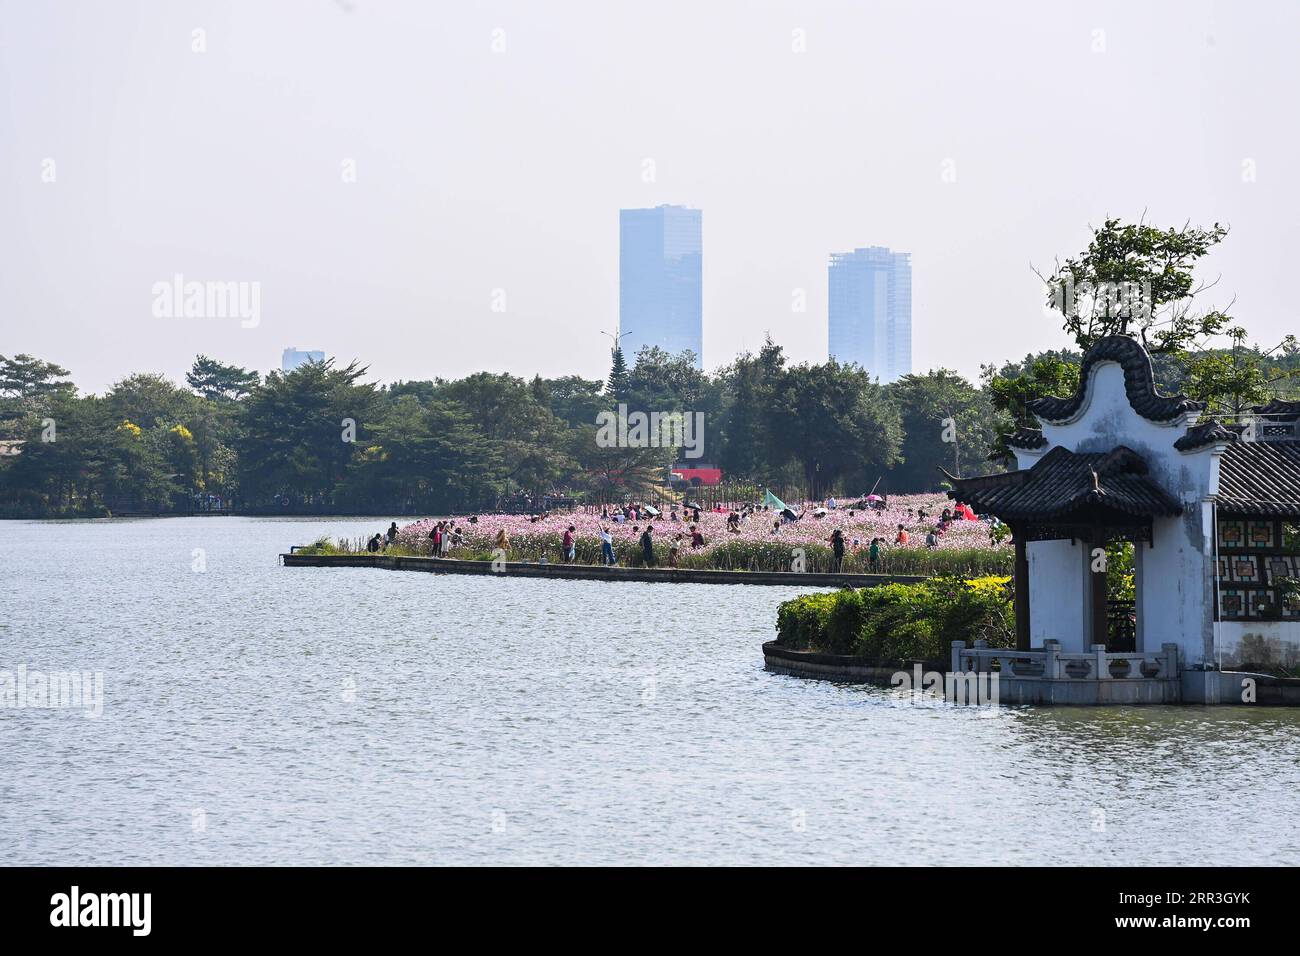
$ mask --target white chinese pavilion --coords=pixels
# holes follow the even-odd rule
[[[1078,392],[1067,398],[1041,398],[1029,406],[1042,427],[1018,431],[1010,440],[1019,470],[980,478],[954,479],[952,496],[1010,524],[1016,547],[1016,614],[1019,658],[1005,651],[968,652],[966,664],[1000,657],[1018,678],[1045,685],[1023,695],[1027,699],[1088,702],[1224,699],[1238,684],[1207,673],[1259,666],[1275,672],[1300,665],[1300,604],[1294,582],[1300,578],[1300,426],[1300,402],[1275,401],[1255,409],[1245,426],[1200,422],[1205,406],[1183,396],[1162,396],[1155,387],[1150,356],[1134,338],[1113,335],[1101,340],[1084,355]],[[1103,548],[1116,539],[1134,542],[1136,607],[1116,609],[1108,594]],[[1284,690],[1286,681],[1271,681],[1277,696],[1300,699],[1300,686]],[[1092,690],[1047,686],[1051,682],[1105,684]]]

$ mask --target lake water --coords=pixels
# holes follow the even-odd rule
[[[276,554],[326,533],[353,537],[386,527],[388,520],[208,518],[0,524],[0,671],[101,671],[104,681],[102,717],[72,709],[0,708],[0,838],[9,864],[718,863],[811,864],[1299,864],[1300,710],[1258,708],[982,709],[916,702],[891,690],[804,680],[765,673],[759,645],[772,636],[775,607],[799,588],[516,580],[349,569],[281,569]]]

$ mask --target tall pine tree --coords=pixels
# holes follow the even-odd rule
[[[612,365],[606,388],[607,393],[617,401],[625,401],[629,391],[629,374],[621,346],[616,346],[612,351]]]

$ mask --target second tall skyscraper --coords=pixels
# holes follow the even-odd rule
[[[885,247],[870,247],[831,255],[829,270],[829,355],[839,361],[857,363],[885,383],[911,373],[911,277],[910,254],[893,252]]]
[[[702,367],[702,211],[680,206],[662,205],[652,209],[620,209],[620,327],[627,335],[622,344],[630,364],[643,346],[656,346],[674,355],[688,349],[695,354],[697,367]]]

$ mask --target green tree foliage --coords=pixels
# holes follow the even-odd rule
[[[1027,406],[1030,401],[1042,397],[1071,395],[1078,389],[1080,364],[1067,353],[1047,352],[1028,356],[1021,363],[1008,363],[999,369],[991,365],[982,366],[982,381],[991,406],[998,415],[990,456],[990,460],[1014,465],[1015,457],[1005,440],[1018,428],[1034,428],[1039,424]]]
[[[629,381],[629,375],[622,347],[616,345],[613,349],[611,355],[611,368],[606,385],[606,393],[617,401],[625,401],[628,395]]]
[[[1294,378],[1296,369],[1274,361],[1257,347],[1248,345],[1246,329],[1234,326],[1225,333],[1231,342],[1231,347],[1183,354],[1180,363],[1185,374],[1184,389],[1189,396],[1207,402],[1206,414],[1240,422],[1246,410],[1280,393]],[[1288,336],[1273,350],[1286,358],[1295,357],[1298,351],[1295,336]]]
[[[1219,310],[1195,311],[1195,298],[1210,286],[1196,283],[1195,265],[1226,237],[1228,229],[1217,224],[1208,229],[1185,225],[1180,228],[1161,229],[1142,223],[1126,224],[1112,217],[1094,230],[1086,250],[1057,264],[1051,276],[1045,276],[1048,306],[1061,315],[1063,329],[1072,336],[1078,348],[1084,352],[1103,336],[1119,334],[1138,338],[1152,354],[1179,353],[1226,328],[1230,316]]]
[[[719,412],[720,425],[716,433],[719,463],[725,473],[743,479],[776,483],[770,414],[776,388],[784,374],[785,362],[783,350],[768,337],[759,354],[744,353],[719,373],[722,400]]]
[[[564,441],[564,425],[537,396],[522,379],[509,375],[482,372],[444,385],[438,394],[465,408],[479,430],[492,445],[503,469],[503,477],[511,491],[518,489],[531,494],[546,493],[571,467]]]
[[[941,369],[922,374],[908,375],[887,386],[886,391],[899,410],[904,438],[900,449],[901,459],[889,473],[889,487],[913,490],[939,490],[942,480],[941,468],[959,476],[984,473],[989,470],[986,463],[997,436],[992,405],[987,394],[951,370]]]
[[[898,412],[881,386],[857,365],[843,365],[833,360],[821,365],[802,364],[785,369],[773,391],[770,410],[771,446],[779,455],[798,461],[810,499],[821,498],[840,483],[867,483],[896,462],[902,435]]]
[[[476,506],[475,493],[482,488],[483,476],[495,473],[500,466],[490,443],[475,426],[466,408],[452,401],[435,400],[423,404],[412,394],[399,396],[375,425],[372,436],[350,470],[337,499],[349,509],[378,512],[397,505],[407,512],[443,513]]]
[[[213,401],[236,401],[245,397],[259,384],[260,377],[257,372],[219,362],[200,354],[186,377],[187,382],[200,396]]]
[[[595,424],[597,414],[609,406],[610,402],[604,392],[603,382],[571,375],[554,379],[536,380],[540,384],[535,390],[535,395],[544,396],[546,405],[554,416],[571,428]]]
[[[39,414],[55,399],[75,394],[75,386],[65,379],[71,372],[53,363],[43,361],[27,354],[18,354],[10,358],[0,355],[0,439],[18,439],[30,423],[25,420]]]
[[[367,370],[355,362],[338,369],[332,359],[317,363],[307,363],[288,373],[272,371],[244,403],[243,426],[238,445],[241,496],[250,503],[330,507],[334,488],[341,482],[358,449],[365,446],[378,400],[375,386],[360,381]]]
[[[646,346],[639,351],[628,377],[626,398],[631,408],[652,411],[698,410],[707,387],[707,377],[697,368],[694,354],[688,350],[674,357],[659,347]]]

